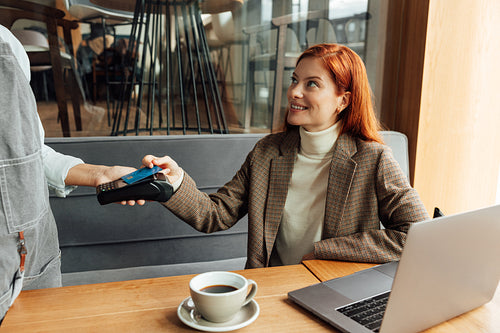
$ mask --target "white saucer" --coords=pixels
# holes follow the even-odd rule
[[[221,323],[215,323],[207,321],[201,317],[198,321],[193,320],[190,311],[182,305],[191,297],[188,297],[180,304],[177,310],[177,315],[182,322],[188,326],[202,331],[213,332],[226,332],[242,328],[252,323],[258,317],[260,310],[257,302],[253,300],[241,309],[232,320]]]

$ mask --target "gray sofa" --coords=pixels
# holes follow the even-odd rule
[[[123,206],[116,204],[102,206],[97,202],[94,188],[80,187],[63,199],[51,195],[50,202],[57,224],[62,255],[63,285],[71,285],[197,273],[210,270],[230,270],[243,269],[246,260],[247,226],[246,217],[230,230],[211,234],[200,233],[181,221],[157,202],[149,202],[144,206]],[[206,135],[130,137],[48,138],[45,143],[57,151],[82,158],[85,162],[94,164],[140,166],[141,160],[145,154],[170,155],[195,179],[199,188],[208,193],[213,192],[232,178],[243,162],[248,153],[263,134],[236,134],[232,135]]]
[[[209,234],[200,233],[181,221],[157,202],[149,202],[144,206],[129,207],[116,204],[101,206],[98,202],[93,188],[80,187],[64,199],[51,196],[50,202],[57,224],[62,255],[63,285],[73,285],[198,273],[211,270],[232,270],[243,269],[246,260],[247,228],[246,217],[234,227],[226,231]],[[232,178],[254,145],[264,134],[233,134],[227,135],[210,135],[68,138],[49,138],[45,142],[57,151],[82,158],[85,162],[95,164],[140,166],[140,161],[145,154],[170,155],[192,176],[201,190],[208,193],[213,192]],[[386,143],[392,147],[395,157],[408,175],[407,139],[404,135],[394,132],[383,132]]]

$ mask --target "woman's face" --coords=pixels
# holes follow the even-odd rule
[[[288,105],[288,113],[287,120],[290,125],[302,126],[306,130],[310,132],[320,131],[328,128],[337,122],[339,113],[349,104],[350,92],[340,93],[329,72],[325,67],[321,59],[312,57],[307,57],[299,62],[292,76],[292,81],[287,91]]]

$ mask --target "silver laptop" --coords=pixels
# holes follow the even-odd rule
[[[327,281],[305,288],[289,292],[288,297],[292,300],[342,331],[347,332],[418,332],[478,307],[490,301],[494,294],[500,279],[500,205],[454,215],[446,216],[412,225],[408,233],[407,240],[400,261],[372,267],[348,276]]]

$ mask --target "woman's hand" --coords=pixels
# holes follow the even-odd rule
[[[143,158],[142,162],[145,167],[151,168],[154,166],[158,166],[163,169],[162,173],[166,175],[170,183],[173,184],[181,178],[183,174],[182,170],[174,160],[168,156],[161,157],[157,157],[152,155],[147,155]]]

